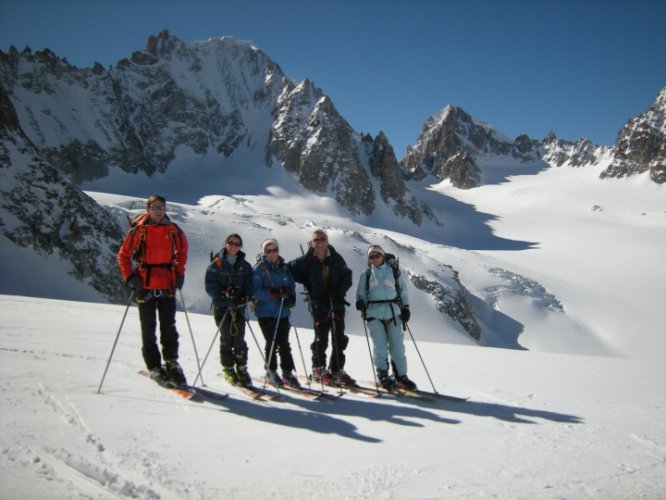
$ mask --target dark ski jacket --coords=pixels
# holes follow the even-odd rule
[[[303,284],[309,296],[311,313],[316,315],[330,313],[332,303],[334,312],[344,312],[346,303],[345,298],[346,292],[352,287],[352,273],[342,256],[332,246],[328,244],[328,255],[321,262],[314,254],[314,249],[310,248],[305,255],[291,261],[287,265],[296,282]]]
[[[238,252],[235,264],[232,266],[226,259],[227,252],[224,248],[215,257],[206,270],[205,279],[205,288],[208,295],[212,298],[215,309],[220,310],[237,307],[242,304],[241,299],[248,299],[251,295],[251,287],[252,267],[245,259],[245,253],[241,251]]]

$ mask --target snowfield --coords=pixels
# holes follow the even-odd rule
[[[281,402],[253,402],[218,378],[217,360],[207,362],[202,375],[209,388],[231,394],[225,401],[188,402],[136,374],[141,365],[137,310],[131,307],[100,395],[96,392],[125,308],[120,306],[2,295],[0,299],[0,394],[2,410],[0,497],[32,499],[80,498],[247,499],[290,498],[352,499],[497,498],[527,499],[630,498],[659,499],[666,495],[666,411],[665,370],[661,361],[568,355],[423,342],[418,344],[439,393],[470,396],[469,402],[424,402],[388,397],[374,398],[347,393],[335,402],[312,401],[285,393]],[[361,380],[372,379],[365,338],[353,335],[349,349],[349,371]],[[181,362],[191,380],[197,372],[197,363],[185,316],[180,311]],[[214,335],[208,315],[188,314],[200,357]],[[430,385],[411,343],[407,343],[412,375],[424,389]],[[251,349],[251,373],[261,373],[258,351]],[[299,329],[300,342],[305,345],[312,337],[311,330]]]

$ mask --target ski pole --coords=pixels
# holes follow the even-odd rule
[[[434,393],[438,394],[438,391],[437,391],[428,371],[422,356],[418,348],[417,344],[413,335],[411,329],[407,323],[403,321],[403,325],[405,325],[407,329],[414,344],[416,350],[423,366],[427,376],[431,384]]]
[[[261,348],[253,329],[252,328],[249,320],[247,316],[246,315],[246,308],[244,308],[243,312],[243,316],[248,327],[254,340],[256,346],[259,352],[261,357],[265,367],[266,361],[263,350]]]
[[[190,334],[197,363],[197,366],[199,370],[199,377],[201,374],[202,369],[197,351],[196,345],[192,329],[190,323],[186,305],[184,299],[182,289],[179,289],[184,312],[185,314],[186,320]],[[205,386],[203,379],[201,376],[201,383]]]
[[[297,329],[295,325],[293,325],[296,337],[300,355],[304,369],[309,390],[310,389],[311,389],[309,376],[306,365],[300,341],[299,336]]]
[[[338,371],[337,381],[340,388],[339,394],[343,393],[341,380],[340,379],[339,373],[341,369],[340,362],[340,353],[338,348],[337,329],[335,323],[335,316],[333,308],[333,302],[332,297],[329,296],[330,313],[331,329],[331,335],[333,352],[335,356],[337,365]]]
[[[366,325],[366,321],[365,310],[363,310],[361,314],[362,316],[362,322],[365,334],[369,355],[371,361],[371,365],[375,384],[378,394],[379,392],[379,386],[375,367],[370,344],[368,330]]]
[[[270,365],[274,352],[276,340],[281,318],[281,314],[283,309],[284,297],[281,297],[280,304],[275,327],[268,357],[265,367],[267,375],[268,375],[270,369]],[[267,376],[264,383],[264,387],[266,386]],[[279,388],[276,388],[279,394]]]
[[[129,297],[128,303],[123,316],[114,342],[112,348],[108,361],[98,388],[97,394],[101,393],[101,389],[107,373],[109,366],[117,344],[121,331],[130,307],[132,301],[134,296],[134,290],[132,290]]]
[[[213,339],[209,348],[204,358],[196,378],[192,385],[196,385],[197,382],[201,375],[203,369],[210,353],[215,344],[218,335],[221,331],[221,328],[224,321],[228,312],[227,308],[218,325],[214,335]],[[203,378],[202,380],[202,386],[203,384]]]

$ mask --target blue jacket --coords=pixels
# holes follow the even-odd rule
[[[370,265],[366,271],[360,277],[357,289],[356,297],[367,304],[366,317],[384,320],[396,318],[400,316],[400,301],[404,307],[409,307],[409,301],[405,282],[401,273],[398,277],[398,285],[400,289],[400,295],[396,289],[396,281],[391,267],[387,262],[383,262],[381,266],[377,267]],[[367,275],[369,271],[369,280]]]
[[[255,303],[255,315],[259,318],[269,317],[277,318],[280,310],[281,297],[275,292],[285,286],[293,301],[295,301],[295,282],[291,273],[285,264],[284,260],[280,255],[275,265],[262,254],[252,271],[252,293]],[[281,318],[290,317],[290,308],[286,306],[289,299],[285,298],[282,309]]]
[[[346,292],[352,287],[352,273],[342,257],[330,244],[328,247],[329,253],[322,262],[315,256],[312,248],[304,255],[291,261],[287,265],[297,282],[303,284],[310,297],[310,303],[311,313],[316,314],[330,313],[332,300],[334,312],[344,313],[346,304],[345,299]]]
[[[207,268],[205,276],[205,288],[208,295],[212,298],[215,309],[222,309],[238,307],[239,302],[228,296],[227,292],[236,287],[238,295],[247,299],[251,296],[251,279],[252,267],[245,259],[245,254],[241,251],[238,252],[235,264],[232,266],[226,259],[227,251],[222,249]]]

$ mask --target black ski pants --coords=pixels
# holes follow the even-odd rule
[[[142,353],[144,361],[148,370],[159,368],[162,364],[156,336],[157,318],[159,318],[160,330],[160,340],[163,360],[177,360],[179,347],[178,334],[175,323],[176,307],[176,300],[174,296],[163,296],[156,298],[152,298],[138,304],[139,316],[141,325],[142,341]]]
[[[221,365],[226,368],[232,368],[235,366],[246,366],[248,359],[248,347],[245,341],[245,318],[242,310],[234,308],[227,309],[215,309],[214,318],[220,330],[220,357]]]
[[[331,334],[332,346],[332,350],[329,363],[329,370],[336,372],[343,369],[345,365],[345,356],[344,351],[348,345],[349,339],[345,334],[345,318],[344,311],[334,313],[334,321],[331,321],[331,314],[329,313],[315,315],[314,320],[314,329],[315,337],[314,341],[311,345],[312,355],[312,367],[326,367],[326,351],[328,347],[329,331]]]
[[[288,317],[283,317],[277,322],[276,318],[270,317],[258,318],[258,322],[265,340],[265,359],[269,369],[274,371],[277,367],[277,359],[279,354],[280,366],[283,372],[290,372],[294,370],[295,366],[292,354],[289,340],[289,336],[291,325]],[[275,337],[274,348],[271,356],[271,348]]]

